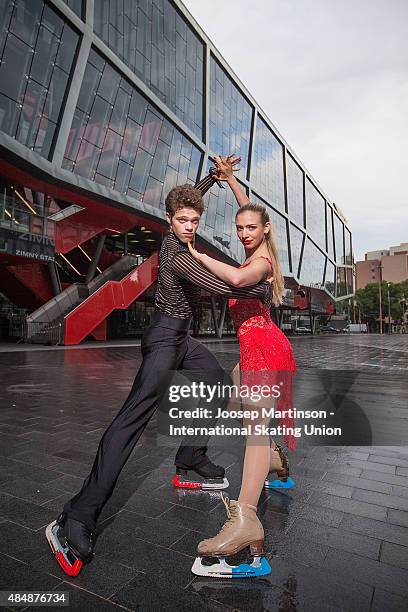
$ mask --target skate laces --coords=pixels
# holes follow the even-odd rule
[[[234,506],[230,507],[230,500],[228,496],[221,495],[221,498],[224,504],[227,514],[227,520],[222,527],[220,531],[220,532],[227,528],[232,524],[232,520],[236,515],[236,507]]]

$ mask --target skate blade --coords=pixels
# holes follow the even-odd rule
[[[177,488],[189,489],[216,490],[222,490],[228,488],[229,484],[228,480],[224,477],[222,481],[218,480],[197,481],[181,480],[178,474],[173,477],[172,482],[173,486]]]
[[[280,481],[279,479],[271,480],[266,480],[263,486],[267,489],[290,489],[294,488],[295,484],[294,480],[290,477],[288,477],[286,481]]]
[[[64,572],[70,576],[73,577],[78,575],[83,565],[83,562],[75,557],[68,547],[64,547],[59,540],[57,534],[59,527],[56,520],[47,526],[46,531],[46,537],[50,547],[58,563]]]
[[[195,560],[191,570],[193,574],[206,577],[223,578],[256,578],[270,574],[272,570],[270,565],[266,557],[254,557],[252,564],[243,563],[236,566],[232,566],[227,563],[224,558],[220,559],[219,562],[211,565],[202,565],[202,557],[197,557]]]

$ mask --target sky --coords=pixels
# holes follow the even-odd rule
[[[343,212],[353,233],[355,260],[363,259],[366,251],[382,249],[408,240],[408,0],[249,0],[183,0],[187,8],[331,201],[336,203]]]

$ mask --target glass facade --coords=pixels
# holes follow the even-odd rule
[[[304,239],[304,233],[300,231],[297,227],[290,223],[290,233],[291,251],[292,267],[292,271],[295,277],[298,277],[298,273],[300,261]]]
[[[218,186],[214,186],[205,197],[205,208],[200,225],[209,233],[213,235],[215,242],[229,248],[234,258],[241,263],[244,257],[244,250],[242,245],[237,236],[235,222],[235,216],[239,208],[236,202],[235,198],[230,189],[220,190]]]
[[[69,181],[72,173],[86,179],[87,198],[95,185],[95,193],[99,195],[103,184],[118,209],[125,204],[124,196],[132,196],[134,206],[143,212],[142,202],[159,209],[162,220],[165,196],[177,184],[194,183],[207,172],[206,155],[234,153],[242,157],[238,177],[253,201],[260,201],[268,207],[284,274],[305,285],[325,288],[330,294],[341,297],[352,292],[352,236],[341,217],[321,193],[299,161],[275,132],[273,127],[203,34],[196,32],[194,23],[169,0],[97,0],[88,4],[81,0],[64,0],[81,19],[94,18],[85,35],[91,39],[90,56],[83,58],[78,52],[81,36],[69,18],[61,15],[54,0],[0,0],[0,130],[39,155],[39,167],[45,158],[55,164],[55,173]],[[208,240],[238,262],[242,262],[244,250],[236,235],[235,217],[238,207],[231,191],[215,185],[205,197],[205,208],[200,227]],[[57,148],[53,151],[60,123],[71,126],[66,142],[61,143],[65,128],[60,132]],[[66,11],[80,30],[84,30],[70,11]],[[60,143],[65,153],[60,167]],[[70,77],[82,75],[82,83]],[[133,81],[124,65],[135,75]]]
[[[337,265],[345,264],[344,247],[344,243],[343,230],[344,226],[342,222],[338,216],[333,212],[334,223],[335,241],[336,261]]]
[[[1,39],[0,46],[0,129],[43,157],[49,158],[53,141],[56,133],[79,39],[78,34],[43,1],[22,0],[8,1],[3,0],[0,5],[2,28],[0,34]]]
[[[347,295],[346,272],[346,268],[342,267],[337,267],[336,276],[336,296],[339,297],[343,297]]]
[[[252,197],[252,201],[265,206],[267,208],[272,228],[272,234],[276,243],[283,274],[287,276],[290,272],[289,261],[288,227],[288,223],[286,218],[277,211],[270,207],[263,201],[255,197]]]
[[[188,127],[202,139],[203,115],[203,77],[204,45],[197,35],[168,0],[96,0],[94,4],[94,28],[96,33],[114,52],[177,116]]]
[[[157,207],[164,207],[164,199],[169,190],[177,184],[196,183],[201,156],[200,151],[175,127],[109,64],[95,51],[91,49],[64,157],[64,167],[78,174]]]
[[[306,225],[308,233],[320,248],[326,251],[326,233],[325,200],[318,191],[311,181],[307,178],[306,185]]]
[[[286,157],[286,168],[287,192],[288,212],[292,220],[293,220],[300,226],[304,227],[305,223],[304,218],[304,173],[298,165],[289,154]]]
[[[345,262],[348,266],[353,264],[352,248],[352,243],[351,234],[350,230],[346,227],[344,227],[345,249]]]
[[[221,155],[233,152],[241,156],[240,171],[237,175],[246,179],[248,167],[249,146],[253,113],[253,109],[233,82],[213,56],[211,56],[210,65],[209,135],[209,145],[211,152],[217,155]]]
[[[307,238],[302,259],[301,278],[302,283],[312,286],[321,287],[323,284],[323,279],[325,264],[325,256],[314,244],[311,240]]]
[[[327,251],[330,258],[334,261],[334,245],[333,222],[333,211],[331,207],[327,203],[326,210],[326,221],[327,243]]]
[[[256,191],[268,201],[273,207],[285,212],[284,179],[283,154],[283,147],[266,124],[258,114],[257,121],[253,162],[251,174],[251,180]]]
[[[83,0],[62,0],[80,17],[82,17],[83,4]],[[96,0],[97,4],[99,0]]]
[[[335,296],[335,289],[336,273],[334,264],[332,262],[328,260],[326,265],[325,282],[325,289],[329,292],[334,296]]]

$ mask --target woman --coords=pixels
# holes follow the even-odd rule
[[[235,554],[249,545],[253,556],[259,558],[263,553],[264,531],[256,513],[259,498],[269,472],[276,471],[278,478],[269,484],[273,487],[291,488],[294,483],[290,477],[288,460],[282,449],[271,440],[268,435],[249,435],[247,439],[241,488],[238,501],[223,499],[229,516],[221,530],[215,537],[199,542],[198,555],[208,557],[225,557]],[[237,287],[243,287],[265,279],[273,282],[273,295],[276,306],[281,303],[284,284],[276,246],[272,234],[270,222],[266,207],[250,203],[233,174],[236,161],[229,156],[225,158],[215,157],[218,178],[227,182],[231,188],[240,207],[235,219],[238,236],[244,246],[246,258],[244,264],[237,268],[224,263],[196,251],[190,242],[188,247],[196,260],[221,279]],[[267,384],[270,389],[275,384],[280,384],[281,394],[276,403],[278,410],[284,410],[292,407],[291,396],[291,378],[296,366],[291,346],[286,337],[272,321],[269,310],[257,299],[250,300],[230,299],[229,305],[240,346],[240,358],[241,384],[250,387]],[[236,569],[222,562],[221,566],[211,566],[211,572],[197,558],[192,571],[201,575],[227,575],[236,574]],[[268,574],[271,569],[264,558],[266,565],[254,564],[260,571],[250,571],[254,566],[245,565],[239,576]],[[289,432],[283,437],[289,448],[294,449],[296,445],[294,434]],[[293,419],[285,418],[279,423],[287,428],[294,427]],[[260,415],[259,404],[257,424],[266,424]]]

